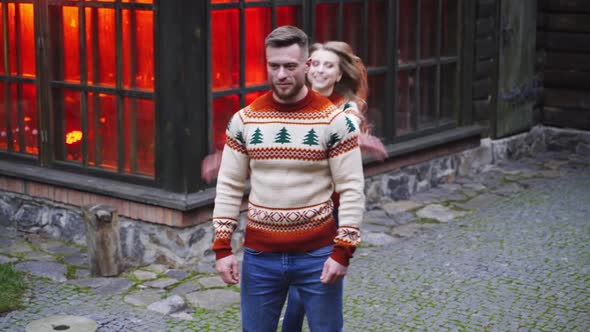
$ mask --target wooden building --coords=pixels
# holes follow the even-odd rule
[[[539,123],[590,129],[590,47],[590,7],[586,0],[273,0],[0,0],[0,193],[14,193],[77,207],[96,202],[111,204],[126,218],[179,228],[201,224],[209,220],[215,189],[200,179],[201,159],[222,146],[225,126],[229,116],[267,90],[264,53],[264,36],[275,27],[286,24],[297,25],[308,33],[312,41],[341,40],[349,42],[368,67],[370,93],[368,103],[375,134],[385,141],[391,158],[380,166],[367,161],[366,167],[371,174],[388,171],[395,167],[476,145],[482,137],[500,138],[522,132]]]

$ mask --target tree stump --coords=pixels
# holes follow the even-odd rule
[[[86,238],[88,249],[90,271],[92,275],[105,277],[118,275],[120,271],[121,259],[121,250],[118,215],[115,207],[106,205],[99,204],[88,206],[82,209],[86,228]]]

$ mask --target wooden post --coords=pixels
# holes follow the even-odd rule
[[[86,227],[86,239],[88,247],[89,262],[91,274],[97,276],[116,276],[120,273],[121,252],[118,215],[115,208],[111,206],[100,204],[95,205],[82,208]]]

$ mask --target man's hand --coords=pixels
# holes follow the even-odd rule
[[[347,267],[337,262],[330,257],[324,264],[323,270],[320,279],[321,282],[325,284],[331,284],[343,279],[347,272]]]
[[[231,255],[218,260],[217,260],[215,264],[217,273],[226,284],[237,284],[239,281],[239,275],[238,264],[236,259],[234,255]]]

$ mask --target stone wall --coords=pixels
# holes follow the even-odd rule
[[[466,176],[475,175],[491,165],[505,159],[525,158],[538,152],[549,151],[570,150],[579,154],[590,154],[590,132],[537,126],[529,132],[498,140],[483,139],[479,147],[414,165],[404,167],[391,172],[370,177],[366,179],[365,189],[368,211],[392,201],[404,200],[417,193],[429,190],[445,183],[452,183],[457,175]],[[214,232],[209,222],[196,226],[180,228],[144,222],[123,217],[119,217],[121,228],[121,239],[123,255],[130,266],[135,266],[154,263],[162,263],[174,267],[185,266],[214,261],[214,256],[210,249]],[[0,227],[13,227],[23,232],[44,234],[85,246],[85,228],[80,209],[76,207],[5,191],[0,191]],[[241,213],[239,226],[233,239],[233,248],[241,248],[246,218],[245,213]]]

